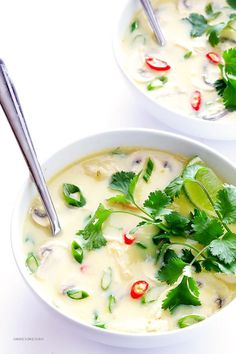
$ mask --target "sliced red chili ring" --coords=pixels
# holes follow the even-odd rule
[[[146,281],[142,280],[140,280],[136,282],[132,285],[130,292],[131,297],[135,299],[141,298],[145,293],[148,289],[149,285]]]
[[[201,107],[201,103],[202,99],[200,91],[196,90],[196,92],[195,90],[191,99],[191,105],[192,107],[195,111],[199,111],[200,107]]]
[[[123,236],[125,244],[129,245],[133,244],[136,238],[137,237],[133,234],[131,234],[127,233],[129,234],[124,233]]]
[[[211,62],[215,64],[219,64],[221,62],[221,58],[217,53],[213,52],[208,52],[206,55],[206,56]]]
[[[147,56],[145,59],[146,65],[153,70],[158,71],[166,71],[170,69],[171,68],[169,64],[166,62],[154,56]]]

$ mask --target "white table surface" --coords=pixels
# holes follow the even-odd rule
[[[137,106],[130,95],[114,61],[111,46],[112,31],[116,20],[117,13],[126,0],[77,1],[47,0],[36,1],[24,0],[8,0],[1,2],[0,19],[0,56],[6,63],[17,88],[40,161],[44,160],[59,148],[86,135],[100,131],[126,127],[143,127],[170,130],[156,121]],[[130,350],[108,347],[82,338],[76,326],[56,316],[36,299],[21,278],[13,258],[10,245],[10,218],[17,194],[27,175],[26,167],[6,120],[0,111],[0,161],[1,167],[0,180],[1,196],[0,233],[1,243],[0,270],[0,353],[6,354],[121,354],[147,353],[176,354],[235,354],[234,341],[236,322],[236,307],[232,312],[227,323],[222,323],[222,328],[216,333],[208,333],[210,341],[170,349]],[[236,163],[236,142],[203,141],[232,159]],[[26,340],[29,336],[35,340]],[[15,340],[21,337],[25,340]]]

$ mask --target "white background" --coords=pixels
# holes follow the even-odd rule
[[[84,1],[80,0],[43,0],[39,1],[25,0],[1,0],[0,15],[0,57],[4,59],[17,88],[40,161],[44,160],[59,148],[86,135],[100,131],[125,127],[142,127],[168,129],[141,110],[132,99],[116,66],[111,49],[112,32],[117,19],[118,10],[124,5],[125,0]],[[10,219],[16,196],[27,175],[26,167],[4,115],[0,111],[0,187],[1,191],[0,242],[0,353],[5,354],[111,354],[142,354],[144,350],[127,350],[109,347],[89,341],[82,337],[75,326],[59,317],[42,305],[26,286],[18,272],[12,254],[10,244]],[[208,342],[193,343],[189,347],[181,346],[167,350],[145,350],[146,354],[160,353],[165,354],[173,353],[178,354],[236,354],[235,344],[236,308],[227,322],[223,322],[217,333],[208,333]],[[223,142],[203,141],[236,162],[236,142]],[[14,337],[43,337],[43,341],[15,341]]]

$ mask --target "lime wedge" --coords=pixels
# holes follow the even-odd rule
[[[197,157],[196,157],[188,163],[187,167],[195,164],[200,165],[205,168],[200,168],[196,174],[195,179],[201,183],[206,189],[211,197],[213,201],[216,201],[216,197],[218,192],[222,187],[222,182],[217,176],[211,169],[207,167],[205,163]],[[187,180],[184,185],[184,189],[187,196],[193,205],[200,209],[205,211],[210,214],[214,214],[214,210],[209,201],[205,193],[199,185],[195,182],[191,180]]]

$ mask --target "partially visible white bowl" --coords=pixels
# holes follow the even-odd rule
[[[209,121],[188,116],[184,114],[180,114],[177,112],[172,110],[167,107],[160,104],[154,99],[147,94],[144,93],[132,80],[129,76],[125,68],[125,61],[124,50],[122,47],[122,41],[129,25],[133,15],[141,6],[139,0],[128,0],[127,4],[119,17],[118,22],[115,29],[113,41],[113,46],[115,57],[119,67],[136,99],[137,104],[141,104],[148,112],[150,114],[160,121],[172,128],[179,131],[196,137],[221,140],[236,140],[236,120],[232,123],[224,120],[224,117],[218,121]]]
[[[31,201],[36,193],[35,187],[29,177],[26,183],[21,194],[18,198],[12,220],[12,247],[16,262],[23,277],[34,293],[53,310],[52,315],[56,315],[56,312],[62,315],[62,320],[67,318],[75,322],[80,333],[93,340],[115,346],[126,347],[144,348],[153,347],[172,346],[185,341],[196,340],[200,338],[205,337],[214,326],[221,321],[227,321],[227,310],[232,309],[234,301],[219,312],[211,317],[193,326],[187,328],[164,333],[154,333],[132,334],[100,329],[75,319],[64,313],[59,309],[55,307],[46,294],[42,293],[37,283],[29,273],[25,265],[25,256],[23,249],[22,231],[25,218],[30,206]],[[61,150],[51,157],[47,161],[43,166],[43,170],[47,180],[66,166],[81,158],[104,149],[113,148],[120,146],[141,147],[154,148],[188,156],[198,155],[220,175],[224,176],[225,180],[230,183],[236,184],[236,169],[227,159],[208,147],[193,140],[177,135],[160,131],[140,129],[128,129],[102,133],[85,138],[70,145]]]

